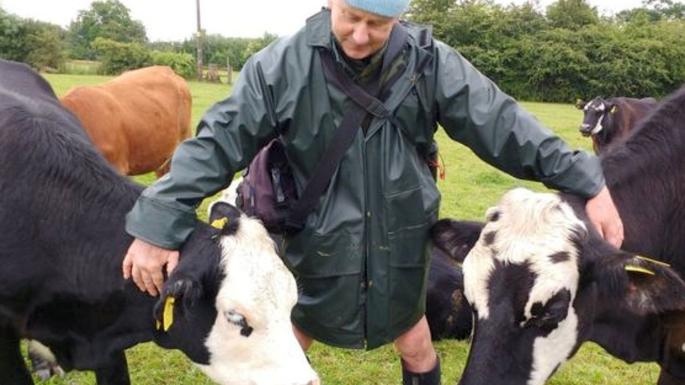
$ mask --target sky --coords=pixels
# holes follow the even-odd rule
[[[317,12],[323,5],[327,4],[327,0],[201,0],[201,24],[207,33],[235,37],[260,37],[266,32],[281,35],[294,34],[303,24],[307,17]],[[173,40],[180,41],[190,37],[196,30],[196,0],[119,0],[130,9],[132,18],[143,22],[150,41],[165,40]],[[0,6],[6,11],[24,18],[31,18],[56,24],[66,27],[77,17],[79,10],[88,9],[92,0],[0,0]],[[598,9],[601,14],[613,14],[622,10],[637,7],[642,4],[642,0],[589,0],[590,4]],[[529,0],[496,0],[497,3],[506,4],[512,3],[520,4]],[[538,0],[542,10],[555,0]]]

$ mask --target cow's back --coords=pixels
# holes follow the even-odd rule
[[[0,170],[0,242],[3,246],[0,250],[0,292],[10,298],[13,291],[21,288],[17,283],[47,286],[54,276],[63,276],[59,271],[70,267],[59,262],[56,255],[65,250],[64,255],[75,256],[97,238],[96,234],[109,230],[114,217],[123,225],[124,210],[132,206],[138,191],[131,191],[124,180],[111,169],[93,147],[74,116],[60,104],[52,91],[40,76],[31,70],[13,73],[21,78],[13,83],[23,85],[17,88],[0,81]],[[1,306],[10,306],[0,301],[0,314],[9,314]],[[15,305],[30,306],[27,300],[23,299]],[[8,63],[0,63],[0,78],[4,77],[3,65]],[[113,243],[109,247],[115,253],[123,253],[123,250],[114,250]],[[103,257],[103,252],[97,252],[94,257]],[[99,209],[90,209],[98,205]],[[123,240],[123,233],[118,238]],[[109,195],[103,196],[102,191]]]
[[[190,119],[191,115],[191,96],[187,83],[168,67],[156,66],[127,72],[99,86],[85,86],[73,88],[62,97],[62,103],[79,117],[85,129],[95,144],[110,162],[123,174],[135,175],[157,170],[166,165],[177,145],[185,139],[191,136]]]
[[[657,103],[656,99],[650,98],[637,99],[624,97],[618,97],[613,99],[622,115],[616,120],[616,137],[621,139],[625,137],[656,107]]]

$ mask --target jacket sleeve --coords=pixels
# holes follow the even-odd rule
[[[170,172],[144,191],[126,218],[126,231],[131,235],[161,247],[177,250],[194,229],[196,220],[195,209],[205,198],[214,194],[229,184],[235,172],[244,168],[263,144],[275,135],[275,115],[272,102],[272,89],[267,85],[261,63],[257,60],[250,60],[245,66],[229,98],[217,103],[206,112],[198,126],[197,136],[182,143],[173,154]]]
[[[584,151],[572,151],[562,140],[540,124],[536,119],[520,107],[514,99],[504,93],[489,79],[476,70],[471,64],[454,50],[438,41],[435,46],[436,96],[437,119],[451,138],[466,145],[480,158],[493,166],[518,178],[540,181],[550,188],[579,195],[587,198],[596,195],[605,183],[600,163],[597,157]]]

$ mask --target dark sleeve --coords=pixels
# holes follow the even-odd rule
[[[597,157],[584,151],[572,151],[565,142],[544,127],[512,98],[500,90],[493,82],[478,71],[465,59],[454,50],[439,42],[435,44],[436,101],[439,122],[451,138],[466,145],[481,159],[499,169],[518,178],[540,181],[550,188],[586,197],[595,196],[605,184],[600,162]]]
[[[263,63],[256,60],[250,60],[244,67],[230,97],[215,104],[203,117],[197,129],[197,136],[182,143],[173,154],[170,172],[145,190],[126,218],[126,231],[131,235],[161,247],[177,250],[194,229],[196,218],[195,209],[205,198],[214,194],[229,184],[235,172],[244,168],[264,143],[274,135],[275,118],[273,110],[271,90],[264,78]]]

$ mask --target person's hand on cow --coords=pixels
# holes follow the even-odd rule
[[[624,238],[624,231],[623,224],[608,189],[605,185],[600,192],[592,198],[588,199],[586,205],[586,210],[588,217],[602,237],[614,246],[620,248]]]
[[[167,276],[171,274],[178,262],[179,256],[179,251],[173,250],[165,249],[136,238],[131,244],[123,261],[122,267],[124,280],[131,278],[141,291],[147,291],[150,295],[155,296],[161,293],[164,280],[163,270],[166,265],[166,270]]]

